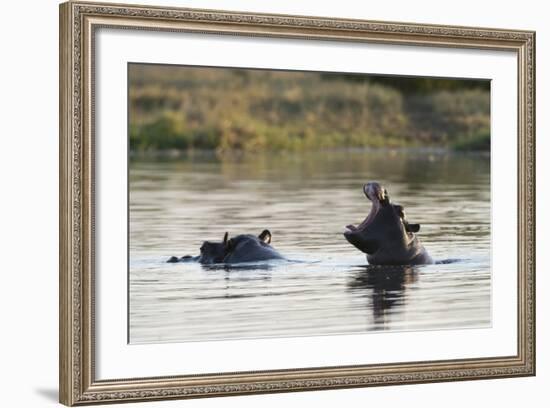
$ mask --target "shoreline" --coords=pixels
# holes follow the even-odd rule
[[[304,151],[264,150],[255,152],[240,150],[220,151],[213,149],[161,149],[139,150],[129,150],[129,160],[152,159],[180,159],[203,158],[225,159],[236,158],[247,158],[261,156],[298,156],[319,155],[332,153],[341,154],[385,154],[392,156],[406,154],[418,155],[443,156],[451,155],[456,156],[477,156],[490,158],[491,154],[490,150],[457,150],[452,148],[440,147],[353,147],[349,148],[344,147],[340,148],[318,149]]]

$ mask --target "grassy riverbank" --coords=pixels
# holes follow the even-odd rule
[[[430,79],[368,77],[353,75],[233,69],[193,68],[131,64],[129,71],[129,117],[130,149],[136,151],[207,149],[219,152],[304,151],[336,148],[373,147],[438,147],[463,150],[489,150],[490,100],[488,82]]]

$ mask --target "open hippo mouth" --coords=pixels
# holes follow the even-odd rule
[[[365,220],[358,225],[348,225],[344,233],[345,240],[362,252],[366,253],[369,264],[378,265],[412,265],[433,263],[433,261],[414,234],[420,230],[420,224],[412,224],[407,221],[403,206],[391,202],[386,189],[376,182],[371,182],[363,186],[364,195],[371,201],[372,205],[369,213]]]
[[[385,188],[383,188],[379,183],[371,182],[364,185],[363,190],[365,195],[372,203],[371,209],[368,215],[363,222],[356,226],[351,224],[346,226],[344,234],[348,234],[365,230],[372,222],[376,217],[381,207],[389,204],[389,197]]]

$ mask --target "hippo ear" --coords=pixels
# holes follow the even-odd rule
[[[406,230],[407,232],[411,232],[415,233],[419,232],[420,228],[420,224],[411,224],[407,223],[406,226]]]
[[[382,204],[388,204],[390,202],[390,198],[386,189],[384,187],[383,195],[383,199],[381,201]]]
[[[272,236],[269,230],[265,229],[259,236],[259,239],[265,243],[268,244],[270,244]]]

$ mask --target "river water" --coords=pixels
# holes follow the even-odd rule
[[[338,151],[300,154],[258,155],[217,159],[214,155],[202,153],[174,159],[131,159],[129,171],[130,188],[129,263],[129,334],[130,344],[272,337],[286,337],[357,333],[387,330],[424,330],[487,327],[491,325],[490,212],[490,161],[488,155],[456,154],[434,151]],[[457,259],[454,263],[398,268],[367,266],[366,257],[343,239],[344,226],[361,222],[370,210],[370,204],[361,191],[366,181],[377,181],[385,185],[392,200],[404,206],[409,222],[421,224],[419,239],[436,260]],[[274,261],[263,266],[244,268],[207,268],[195,263],[167,264],[166,259],[172,255],[197,255],[203,240],[221,241],[223,234],[258,233],[268,228],[273,236],[272,245],[287,258],[301,262]]]

